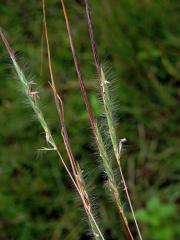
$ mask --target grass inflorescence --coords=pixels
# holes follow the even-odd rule
[[[111,139],[112,145],[119,170],[121,181],[124,187],[124,189],[130,208],[135,223],[139,238],[142,240],[141,232],[140,231],[135,215],[126,183],[122,169],[121,164],[121,155],[122,145],[125,140],[126,142],[125,138],[118,140],[115,128],[115,125],[113,117],[113,109],[111,101],[111,99],[109,91],[109,86],[108,86],[110,83],[106,77],[102,67],[101,66],[99,61],[96,43],[93,30],[91,13],[90,10],[90,5],[89,0],[85,0],[86,9],[86,13],[88,25],[89,33],[94,60],[96,65],[97,74],[98,76],[100,89],[101,91],[101,95],[103,102],[104,109],[107,121],[108,127],[109,135]],[[128,229],[131,236],[131,238],[133,238],[127,222],[126,221],[127,226]],[[120,208],[121,210],[121,205]]]

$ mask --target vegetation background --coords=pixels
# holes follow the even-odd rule
[[[91,0],[92,13],[94,22],[94,28],[101,60],[110,63],[112,75],[115,82],[117,120],[119,124],[117,129],[119,137],[126,137],[128,141],[123,156],[124,169],[130,192],[143,235],[145,240],[169,240],[178,239],[180,232],[178,225],[178,207],[180,192],[178,185],[179,156],[178,133],[179,95],[178,86],[180,62],[178,58],[179,44],[178,12],[180,4],[175,0],[158,0],[154,1],[144,0],[139,1],[135,0]],[[66,240],[89,239],[85,217],[69,180],[55,154],[49,153],[41,155],[37,154],[37,150],[46,144],[39,124],[32,119],[32,111],[26,105],[18,88],[18,84],[13,76],[6,51],[1,41],[0,46],[0,187],[0,240],[16,239],[21,240],[57,240],[61,239]],[[93,195],[97,195],[95,201],[100,213],[101,221],[107,240],[113,240],[122,239],[120,223],[116,210],[103,187],[103,174],[97,166],[97,157],[93,149],[93,140],[87,117],[81,96],[73,63],[60,2],[56,0],[47,0],[47,4],[49,32],[53,55],[53,63],[57,86],[62,94],[65,106],[66,120],[72,145],[76,157],[87,173],[89,188],[93,188]],[[59,138],[58,120],[51,91],[48,82],[49,78],[45,45],[42,40],[42,14],[41,1],[32,0],[28,2],[24,0],[11,1],[0,0],[0,25],[6,32],[17,53],[19,59],[26,70],[41,86],[41,99],[43,107],[51,127],[61,146],[65,158],[67,158],[63,145]],[[97,96],[95,71],[87,29],[84,1],[80,0],[73,1],[67,0],[67,6],[79,55],[92,105],[97,117],[102,112]]]

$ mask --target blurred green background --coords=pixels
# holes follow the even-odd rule
[[[146,0],[91,0],[92,12],[99,54],[102,62],[108,63],[111,68],[112,78],[115,83],[115,97],[118,126],[117,132],[119,137],[126,137],[128,141],[123,153],[124,170],[128,184],[130,193],[144,239],[149,240],[176,240],[180,234],[178,226],[178,217],[180,189],[178,185],[179,155],[180,156],[178,141],[179,94],[178,87],[180,60],[178,59],[179,45],[178,11],[180,6],[177,0],[158,0],[154,1]],[[38,154],[37,149],[46,145],[41,127],[32,117],[32,113],[21,93],[6,51],[0,40],[0,240],[16,239],[21,240],[78,240],[90,239],[88,233],[88,226],[78,198],[63,168],[58,162],[57,156],[50,152],[46,154]],[[53,56],[53,64],[56,82],[65,104],[65,114],[67,126],[75,156],[85,170],[89,184],[89,189],[99,212],[100,223],[108,240],[116,240],[123,239],[121,228],[117,212],[104,187],[103,172],[98,166],[98,157],[94,152],[92,135],[79,88],[73,63],[60,2],[56,0],[47,0],[48,24]],[[28,2],[24,0],[11,1],[0,0],[0,25],[4,30],[17,53],[18,59],[28,76],[33,78],[40,86],[42,106],[53,132],[60,144],[64,158],[68,161],[66,153],[60,137],[58,120],[51,91],[48,82],[47,54],[42,37],[42,16],[41,1],[32,0]],[[101,113],[101,109],[97,95],[97,82],[88,34],[83,0],[65,1],[68,11],[79,56],[92,106],[97,118]]]

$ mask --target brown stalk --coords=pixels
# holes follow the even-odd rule
[[[95,136],[96,136],[96,131],[95,122],[93,114],[91,110],[89,99],[84,85],[84,81],[82,73],[78,59],[74,43],[73,37],[70,26],[68,18],[67,13],[64,2],[65,1],[61,0],[61,3],[65,20],[68,34],[71,48],[72,53],[74,62],[76,69],[77,75],[78,77],[81,90],[85,104],[87,112],[89,116],[91,127]]]
[[[74,176],[78,175],[77,174],[77,169],[71,146],[69,142],[68,136],[64,120],[64,116],[63,103],[61,99],[57,93],[52,69],[51,58],[51,53],[49,43],[46,19],[45,5],[44,0],[42,1],[43,5],[43,18],[45,34],[47,48],[48,56],[48,63],[50,76],[51,82],[50,84],[52,88],[55,102],[61,125],[61,132],[64,142],[68,154],[69,160],[70,158],[71,165],[73,172]]]
[[[102,99],[104,94],[102,88],[102,81],[101,72],[101,68],[99,60],[97,48],[93,30],[92,19],[91,15],[90,6],[89,0],[85,0],[86,9],[86,13],[88,25],[89,35],[90,37],[92,50],[96,67],[99,83],[99,84],[101,91]],[[142,240],[141,232],[140,231],[135,215],[133,207],[131,201],[130,197],[126,183],[122,169],[120,159],[120,155],[119,153],[118,158],[116,154],[115,153],[119,169],[120,174],[125,191],[128,201],[133,217],[135,224],[140,240]]]

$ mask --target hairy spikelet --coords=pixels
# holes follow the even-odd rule
[[[101,70],[102,83],[103,95],[103,101],[104,105],[105,113],[107,120],[108,125],[109,133],[111,139],[115,154],[118,158],[119,151],[118,153],[118,147],[116,133],[113,118],[112,106],[109,92],[109,88],[108,86],[110,83],[106,78],[102,67]]]
[[[53,138],[50,130],[46,122],[43,114],[39,106],[39,104],[38,97],[39,99],[38,93],[37,91],[33,91],[32,89],[32,85],[36,84],[32,81],[27,81],[27,80],[24,74],[20,68],[18,64],[14,58],[13,57],[12,61],[17,74],[22,86],[23,90],[26,95],[28,99],[29,103],[34,111],[36,115],[36,116],[45,132],[46,139],[47,143],[53,148],[46,148],[46,150],[56,150],[56,145]]]
[[[122,169],[121,162],[121,154],[123,147],[124,142],[126,142],[126,138],[123,138],[118,141],[116,133],[114,120],[113,117],[113,113],[112,109],[113,109],[109,92],[109,85],[108,87],[109,82],[107,80],[104,72],[102,68],[101,69],[102,86],[103,92],[103,101],[108,127],[109,132],[109,136],[110,136],[115,156],[119,170],[119,175],[120,173],[121,180],[129,205],[137,230],[140,239],[142,239],[142,238],[137,221],[135,215],[133,207],[131,201],[126,183]],[[121,203],[121,207],[122,209],[122,205]]]
[[[122,219],[125,230],[130,237],[132,240],[133,238],[133,237],[129,228],[128,222],[125,214],[123,206],[121,197],[120,196],[119,191],[115,178],[115,174],[112,167],[112,164],[109,157],[106,149],[100,132],[96,124],[97,140],[97,145],[99,150],[100,156],[102,160],[104,169],[107,176],[107,188],[108,188],[117,207],[121,218]]]

